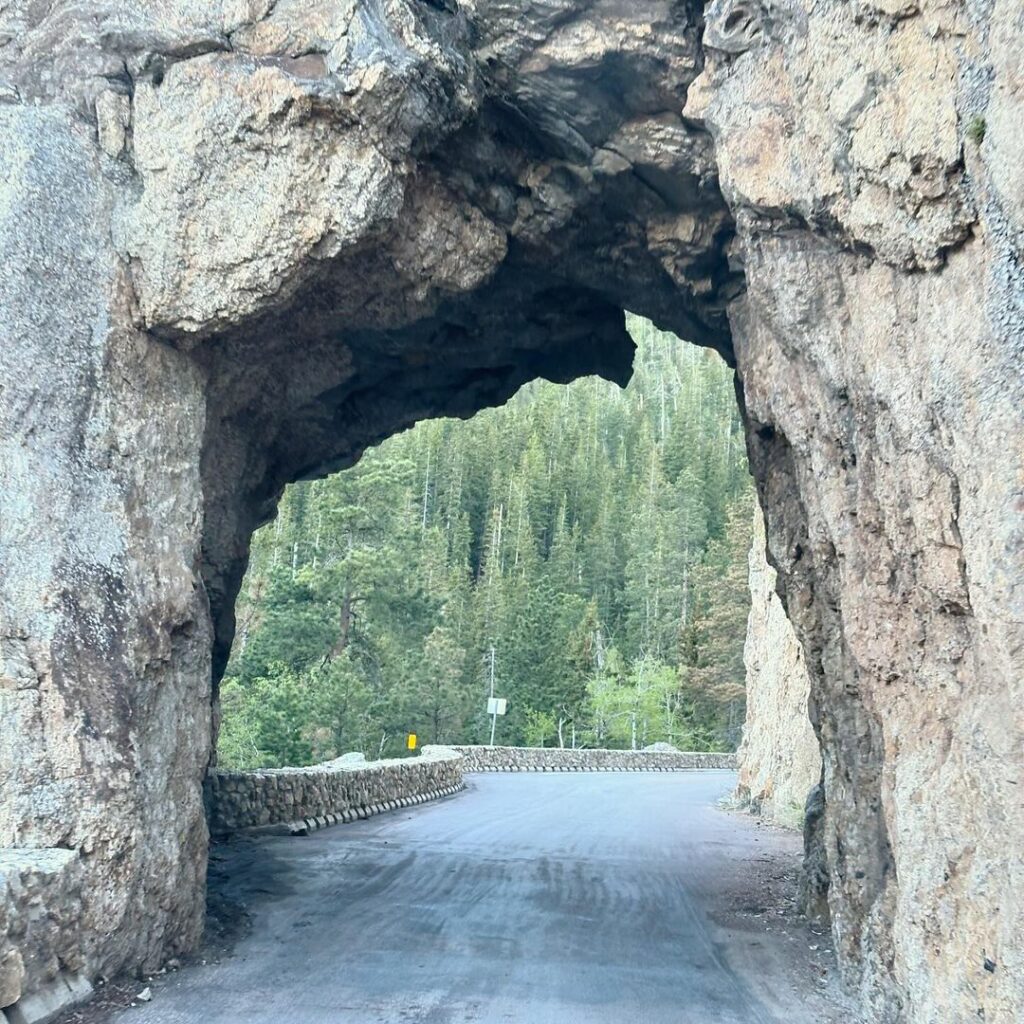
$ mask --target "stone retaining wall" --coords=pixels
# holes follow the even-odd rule
[[[209,771],[206,792],[211,833],[222,835],[249,828],[284,825],[295,834],[338,823],[345,823],[454,793],[462,788],[462,758],[451,748],[430,747],[414,758],[367,762],[356,754],[306,768],[268,769],[252,772]]]
[[[541,748],[459,746],[451,748],[461,753],[465,761],[462,769],[466,772],[501,771],[673,771],[703,769],[736,769],[736,755],[731,753],[685,752],[677,751]]]
[[[297,834],[330,825],[348,822],[453,793],[462,788],[462,772],[503,771],[673,771],[703,769],[736,769],[735,754],[680,751],[534,748],[467,746],[453,747],[425,746],[419,757],[371,762],[351,753],[331,762],[304,768],[267,769],[251,772],[209,771],[206,792],[211,833],[219,836],[245,829],[278,826]]]
[[[77,851],[59,848],[13,849],[0,850],[0,1024],[27,1024],[46,1019],[64,1007],[88,996],[92,986],[78,973],[84,966],[80,946],[81,882],[80,859]]]

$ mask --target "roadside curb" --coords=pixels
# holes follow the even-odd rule
[[[422,804],[456,794],[465,788],[464,783],[460,783],[423,794],[400,798],[350,809],[338,814],[330,814],[314,818],[307,818],[287,823],[282,826],[271,826],[278,829],[278,834],[286,834],[294,836],[304,836],[324,828],[342,824],[348,824],[382,814]]]

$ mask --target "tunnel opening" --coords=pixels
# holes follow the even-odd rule
[[[765,837],[716,822],[713,801],[732,796],[731,760],[714,752],[736,750],[743,720],[749,555],[764,557],[734,370],[719,356],[627,314],[625,338],[633,366],[627,385],[620,345],[592,344],[542,373],[498,407],[459,420],[429,418],[362,453],[353,466],[287,486],[274,518],[256,531],[233,619],[236,635],[219,691],[217,768],[211,772],[213,849],[211,921],[238,916],[241,905],[260,913],[267,895],[292,902],[278,874],[303,853],[267,848],[282,864],[259,865],[229,838],[243,829],[319,835],[345,853],[324,894],[320,867],[310,867],[308,891],[323,907],[304,921],[315,937],[326,913],[347,919],[336,938],[370,956],[347,973],[342,1002],[360,1004],[381,981],[376,963],[390,963],[388,998],[419,1014],[421,974],[436,971],[433,947],[411,963],[421,926],[444,935],[451,962],[439,999],[459,1013],[471,968],[494,970],[514,936],[491,915],[526,898],[541,932],[560,935],[568,950],[564,972],[532,987],[536,997],[597,1019],[618,1001],[577,956],[601,895],[630,856],[646,872],[651,851],[628,835],[662,836],[673,848],[647,892],[632,891],[622,924],[630,938],[606,966],[610,976],[638,972],[650,987],[635,999],[653,1019],[678,1011],[666,994],[707,970],[726,993],[696,997],[756,1018],[762,1007],[757,971],[783,986],[805,964],[743,937],[768,916],[793,949],[814,941],[816,968],[826,978],[835,967],[823,917],[810,926],[798,916],[798,834]],[[444,854],[420,853],[424,876],[401,869],[418,849],[435,850],[437,839],[422,819],[397,815],[368,832],[376,815],[451,796],[466,787],[467,817],[440,809]],[[488,791],[482,772],[581,772],[586,781],[554,788]],[[510,815],[520,821],[519,833],[466,844],[459,837],[468,820],[473,834]],[[414,905],[417,923],[379,929],[371,920],[397,900]],[[673,942],[700,946],[710,933],[733,948],[727,959],[677,954]],[[834,986],[817,992],[801,1010],[817,1024],[839,996]],[[423,773],[409,787],[358,781],[395,772],[399,764]],[[604,352],[615,352],[604,375],[561,384]],[[445,775],[445,746],[456,749],[466,774],[453,784]],[[437,871],[459,876],[435,899],[414,894],[435,884]],[[654,919],[659,885],[683,900]],[[589,836],[596,845],[580,856],[569,836]],[[473,369],[458,378],[475,388],[490,372]],[[501,717],[487,715],[490,696],[508,701]],[[607,781],[606,771],[637,773],[629,783]],[[608,814],[622,823],[620,833],[596,826]],[[370,886],[381,902],[363,901],[364,878]],[[480,991],[477,1007],[503,1005]],[[806,722],[806,692],[793,703]],[[320,956],[310,948],[299,975]],[[515,377],[499,362],[502,387]],[[506,804],[484,808],[479,794]],[[568,893],[568,876],[585,877]],[[818,748],[807,728],[799,739]]]
[[[567,385],[530,383],[504,406],[466,420],[426,421],[369,451],[350,470],[286,488],[274,521],[256,533],[235,616],[237,634],[220,688],[218,766],[238,770],[315,763],[356,751],[373,759],[401,755],[409,733],[430,744],[486,744],[492,722],[486,711],[488,696],[508,700],[497,737],[499,745],[642,748],[659,743],[686,750],[736,750],[743,720],[743,650],[750,604],[746,575],[755,505],[731,371],[717,355],[656,330],[650,322],[628,316],[627,327],[638,348],[628,387],[592,377]]]
[[[369,449],[349,468],[287,486],[273,520],[256,531],[234,615],[235,639],[219,689],[217,764],[213,778],[211,920],[220,932],[253,915],[255,931],[263,930],[268,896],[308,929],[288,962],[276,927],[262,940],[286,991],[343,949],[350,967],[326,986],[344,1013],[367,1013],[383,999],[414,1018],[440,1001],[448,1012],[531,1020],[541,1006],[591,1021],[620,1016],[623,985],[650,1020],[676,1020],[678,986],[694,986],[695,1005],[753,1020],[809,964],[825,982],[790,1012],[818,1024],[842,1003],[823,899],[803,919],[798,832],[764,831],[713,806],[736,797],[730,767],[743,723],[750,559],[765,559],[734,371],[720,356],[626,314],[633,374],[527,383],[502,405],[461,419],[428,418]],[[234,837],[247,826],[273,844],[275,831],[321,839],[311,858],[293,846],[267,846],[263,865]],[[775,740],[784,760],[788,741],[818,750],[806,716],[807,690],[792,699],[795,728]],[[523,927],[561,945],[546,972],[515,944]],[[619,907],[616,941],[592,946],[584,936],[603,920],[610,892]],[[423,772],[411,785],[349,781],[395,773],[400,765]],[[509,956],[508,980],[494,992],[478,978],[502,968]],[[178,1009],[205,999],[203,987],[186,981]],[[463,762],[457,783],[445,777],[446,746]],[[776,820],[801,824],[803,792],[797,798]],[[298,895],[283,880],[300,862],[306,874]],[[501,716],[487,714],[493,696],[508,702]],[[755,939],[768,920],[779,941]],[[528,992],[516,988],[522,970],[532,974]],[[723,952],[709,959],[699,951],[710,941]],[[318,939],[329,926],[333,953]]]

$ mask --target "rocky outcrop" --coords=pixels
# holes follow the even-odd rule
[[[793,828],[803,828],[807,798],[821,778],[821,755],[808,713],[810,681],[802,650],[776,591],[776,573],[766,561],[763,519],[759,508],[755,516],[753,539],[749,557],[749,579],[751,602],[744,653],[746,672],[746,718],[742,741],[737,754],[738,770],[737,803],[771,822]]]
[[[251,772],[231,772],[213,769],[208,775],[206,790],[211,831],[219,836],[246,829],[285,824],[295,834],[334,824],[350,822],[454,793],[462,788],[463,759],[451,748],[425,747],[418,757],[370,762],[347,755],[333,761],[304,768],[267,769]]]
[[[687,0],[320,0],[170,0],[52,4],[15,0],[0,9],[0,467],[0,793],[0,841],[19,850],[68,849],[83,877],[78,949],[87,975],[156,965],[199,939],[206,844],[200,787],[210,759],[216,680],[233,636],[233,607],[252,529],[269,517],[284,483],[350,464],[367,445],[428,415],[467,415],[541,374],[558,381],[593,372],[624,381],[632,353],[620,309],[627,307],[734,362],[780,595],[805,653],[826,793],[816,840],[827,855],[832,922],[846,977],[883,1021],[1016,1020],[1024,1015],[1018,924],[1024,838],[1020,651],[1024,650],[1022,182],[1021,18],[1017,0],[717,0],[707,7]]]
[[[679,771],[709,769],[734,769],[736,764],[735,755],[727,753],[685,752],[674,750],[618,750],[594,748],[540,748],[520,747],[454,746],[463,758],[463,771],[468,772],[496,771],[500,772],[531,771],[554,772],[581,771]]]
[[[88,976],[112,975],[125,964],[156,969],[164,958],[194,948],[202,931],[207,836],[199,787],[210,755],[210,622],[208,601],[199,578],[203,516],[200,465],[205,416],[203,373],[185,354],[134,327],[129,268],[112,246],[111,229],[118,200],[132,193],[132,177],[99,149],[95,129],[65,101],[0,103],[0,247],[6,255],[0,269],[0,691],[0,844],[22,850],[61,848],[75,852],[82,869],[79,951]],[[11,52],[27,42],[17,6],[6,5],[0,17],[0,95],[23,95],[8,79]]]
[[[1024,599],[1021,467],[1024,462],[1022,347],[1021,196],[1006,189],[1007,166],[1020,164],[1022,108],[1009,40],[1022,38],[1022,10],[1010,3],[714,3],[708,10],[708,64],[689,94],[686,112],[713,130],[724,193],[738,220],[735,259],[745,267],[747,291],[730,312],[747,416],[752,462],[767,520],[769,557],[811,673],[811,708],[824,758],[825,807],[822,822],[834,935],[849,980],[881,1020],[1015,1020],[1024,1010],[1015,892],[1023,871],[1022,675],[1011,664],[1021,646]],[[991,128],[1015,102],[1015,132]],[[745,40],[723,40],[740,23],[748,24]]]

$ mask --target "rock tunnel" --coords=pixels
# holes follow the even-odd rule
[[[160,962],[195,945],[202,929],[207,836],[200,791],[215,727],[215,685],[233,639],[233,607],[253,530],[268,519],[285,484],[352,464],[366,447],[426,416],[473,414],[538,376],[561,382],[594,372],[624,383],[633,355],[623,309],[721,353],[733,367],[773,565],[812,677],[811,715],[823,750],[825,809],[816,839],[819,878],[848,983],[882,1021],[1017,1020],[1024,1012],[1018,896],[1024,873],[1024,696],[1019,661],[1024,645],[1024,316],[1021,87],[1015,61],[1023,24],[1013,0],[991,3],[698,0],[229,0],[128,5],[92,0],[68,6],[16,2],[0,10],[0,233],[4,249],[0,359],[0,654],[2,845],[18,851],[72,851],[79,893],[65,914],[65,963],[92,976]]]

